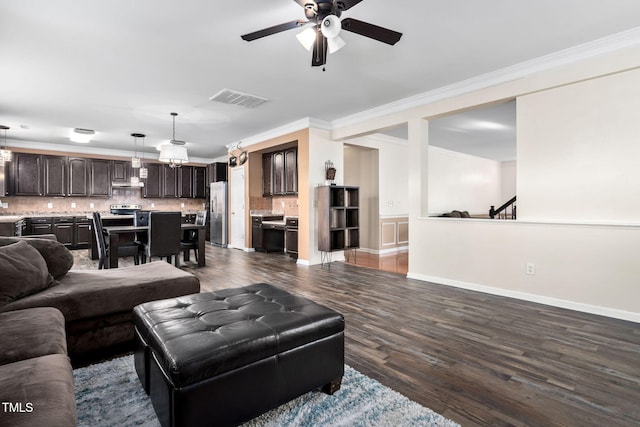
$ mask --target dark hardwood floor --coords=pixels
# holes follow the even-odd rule
[[[340,263],[324,266],[299,266],[285,255],[253,253],[207,246],[206,267],[200,269],[191,264],[182,266],[200,278],[203,291],[240,286],[257,282],[268,282],[307,297],[341,312],[346,318],[346,363],[415,401],[465,426],[483,425],[550,426],[640,426],[640,324],[633,323],[408,279],[402,275]],[[93,268],[97,264],[86,257],[86,251],[76,251],[76,268]],[[122,264],[132,263],[125,259]]]

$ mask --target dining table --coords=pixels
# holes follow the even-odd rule
[[[149,228],[148,226],[122,225],[124,226],[103,226],[103,232],[105,233],[109,243],[108,258],[108,268],[118,268],[118,253],[117,249],[119,244],[120,235],[147,232]],[[198,260],[197,265],[201,267],[205,266],[205,249],[206,225],[187,224],[181,224],[182,232],[192,231],[196,231],[198,240]]]

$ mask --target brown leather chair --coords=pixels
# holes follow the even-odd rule
[[[144,246],[144,252],[150,261],[152,257],[166,257],[167,262],[171,263],[171,257],[175,256],[174,264],[179,267],[179,257],[177,256],[180,252],[181,228],[181,212],[154,212],[149,212],[147,242]]]
[[[99,212],[93,212],[93,228],[97,246],[99,259],[98,269],[108,268],[109,264],[108,260],[109,248],[108,239],[106,239],[102,226],[101,216]],[[118,247],[118,257],[124,257],[133,256],[135,265],[139,265],[140,261],[140,256],[142,248],[138,243],[134,242],[120,244]]]

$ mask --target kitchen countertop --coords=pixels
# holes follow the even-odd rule
[[[92,220],[92,212],[52,212],[50,213],[27,213],[20,215],[0,215],[0,223],[16,222],[21,219],[43,217],[85,217]],[[134,218],[134,214],[126,215],[115,215],[108,212],[100,212],[102,219],[130,219]],[[195,214],[195,212],[188,211],[182,212],[182,216]]]

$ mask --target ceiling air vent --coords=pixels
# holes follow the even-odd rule
[[[232,90],[225,88],[208,99],[222,103],[242,106],[248,108],[254,108],[268,101],[268,99]]]

